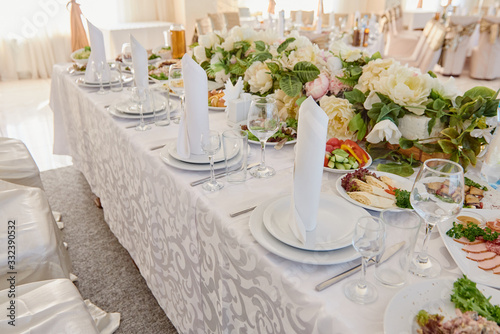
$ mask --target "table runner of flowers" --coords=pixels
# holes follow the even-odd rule
[[[419,69],[406,66],[391,58],[383,59],[379,53],[370,56],[361,49],[352,48],[340,41],[333,42],[327,50],[321,49],[307,38],[294,31],[281,40],[271,31],[256,31],[247,27],[235,27],[228,32],[207,34],[199,37],[199,44],[193,46],[193,57],[205,70],[209,78],[221,83],[231,80],[234,84],[239,77],[243,77],[245,91],[259,96],[275,95],[282,120],[289,118],[297,119],[300,103],[308,96],[312,96],[329,117],[328,136],[365,142],[372,157],[396,160],[388,168],[401,174],[407,169],[432,156],[444,156],[465,166],[476,164],[477,158],[482,154],[497,123],[498,92],[485,87],[476,87],[462,94],[456,89],[453,77],[442,83],[432,72],[422,74]]]

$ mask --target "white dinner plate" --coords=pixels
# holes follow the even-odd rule
[[[140,115],[140,113],[137,107],[136,103],[130,100],[126,100],[126,101],[117,102],[115,105],[116,110],[117,110],[122,113],[136,115]],[[158,94],[154,94],[155,108],[156,106],[155,111],[161,111],[165,109],[167,100],[162,96]],[[143,113],[146,114],[148,113]]]
[[[216,111],[221,112],[225,111],[226,107],[214,107],[210,106],[207,108],[211,111]]]
[[[166,146],[162,149],[161,149],[159,154],[162,161],[168,165],[180,169],[190,171],[210,171],[210,164],[197,164],[189,163],[178,160],[174,158],[169,154],[169,150],[171,147],[176,145],[176,139],[164,145]],[[241,152],[237,152],[239,153],[232,159],[228,161],[228,168],[232,167],[238,164],[241,160],[242,156]],[[226,166],[225,160],[214,164],[214,170],[225,168]]]
[[[267,141],[266,146],[274,146],[278,144],[280,142],[268,142]],[[253,144],[260,145],[260,142],[258,141],[250,140],[249,138],[248,142]],[[285,145],[294,144],[298,141],[295,139],[296,140],[287,141],[285,144]]]
[[[265,227],[275,238],[288,245],[301,249],[312,251],[327,251],[339,249],[348,246],[352,243],[352,235],[357,221],[360,217],[370,215],[367,211],[359,207],[346,202],[341,198],[337,196],[329,194],[321,194],[318,212],[316,229],[314,231],[306,232],[306,243],[302,244],[295,236],[289,226],[291,210],[290,204],[291,196],[289,195],[278,199],[269,204],[264,213],[263,217]]]
[[[434,280],[426,280],[406,287],[399,291],[391,300],[386,308],[384,318],[384,333],[389,334],[417,334],[418,325],[416,322],[415,317],[420,310],[424,309],[430,314],[440,314],[444,316],[444,322],[456,317],[454,304],[450,301],[454,280],[452,279],[438,279]],[[491,301],[494,304],[500,304],[500,291],[478,284],[477,287],[486,297],[492,296]]]
[[[177,145],[171,145],[168,150],[168,152],[172,158],[176,159],[183,162],[195,164],[209,164],[210,162],[206,154],[196,155],[191,154],[189,158],[185,158],[180,156],[177,151]],[[219,162],[224,161],[225,157],[224,156],[224,150],[220,149],[214,156],[214,164]],[[238,147],[233,147],[229,155],[229,159],[234,158],[239,151]]]
[[[360,257],[359,253],[351,246],[336,250],[330,251],[324,251],[318,252],[299,249],[288,245],[276,239],[269,233],[264,225],[263,218],[264,212],[272,200],[257,206],[253,211],[250,217],[249,225],[251,233],[259,244],[270,252],[286,259],[297,262],[309,264],[324,265],[336,264],[343,263],[357,259]]]
[[[77,80],[76,78],[76,82],[79,86],[91,88],[99,88],[100,84],[98,83],[90,83],[85,81],[84,77],[79,77]],[[122,77],[123,84],[126,84],[132,81],[133,81],[133,75],[123,74]],[[103,87],[109,87],[111,83],[107,82],[105,83],[103,83]]]
[[[500,279],[499,275],[494,274],[490,271],[486,271],[479,268],[477,262],[466,258],[467,253],[462,250],[463,245],[455,241],[450,237],[445,234],[451,227],[452,229],[454,218],[443,223],[437,224],[438,229],[441,235],[443,241],[449,252],[463,273],[470,279],[476,282],[496,288],[500,288]],[[467,215],[467,212],[472,212],[476,214],[479,214],[484,217],[486,221],[500,218],[500,210],[476,209],[463,209],[459,215]]]
[[[411,191],[414,182],[406,178],[399,176],[395,174],[377,171],[369,171],[374,173],[378,176],[382,176],[384,175],[389,177],[394,180],[395,186],[400,189]],[[385,209],[378,208],[371,206],[365,205],[353,199],[349,196],[345,190],[341,185],[343,177],[338,177],[336,184],[336,188],[340,195],[348,201],[363,208],[375,211],[382,211]],[[401,209],[395,206],[394,206],[394,209]]]
[[[323,170],[327,172],[341,174],[343,174],[356,171],[357,169],[344,170],[331,168],[325,167],[323,167]],[[365,166],[359,168],[366,168],[370,167],[373,161],[370,155],[369,158],[369,159]]]
[[[141,116],[139,115],[123,113],[117,110],[115,106],[113,106],[109,108],[109,113],[114,116],[119,118],[126,119],[140,119]],[[154,113],[149,113],[142,115],[145,119],[154,117]],[[159,116],[165,115],[167,113],[165,109],[164,110],[156,114]]]

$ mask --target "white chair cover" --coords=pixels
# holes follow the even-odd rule
[[[43,190],[43,186],[40,177],[40,173],[38,168],[29,151],[23,142],[19,140],[5,137],[0,137],[0,179],[17,184],[32,187],[37,187]]]
[[[0,317],[0,328],[4,329],[3,333],[25,333],[36,334],[59,333],[86,334],[99,333],[91,316],[78,290],[70,280],[66,279],[55,279],[20,285],[16,285],[15,310],[15,327],[8,323],[14,319],[9,318],[10,313],[9,308],[13,299],[9,298],[7,290],[0,291],[0,307],[7,316]]]
[[[427,47],[428,49],[424,51],[422,59],[418,67],[419,67],[423,74],[428,71],[433,69],[436,64],[437,64],[441,54],[444,41],[446,33],[446,29],[441,23],[435,23],[434,27],[426,40]]]
[[[2,220],[0,227],[0,244],[5,246],[0,248],[0,290],[8,288],[10,284],[7,280],[10,276],[9,272],[16,272],[16,286],[32,282],[57,278],[70,278],[71,263],[66,249],[64,245],[44,192],[38,188],[21,186],[0,180],[0,208]],[[10,267],[8,250],[9,231],[15,226],[15,266]],[[15,224],[8,222],[15,220]]]
[[[462,72],[468,52],[468,48],[470,44],[470,39],[478,22],[478,18],[473,16],[460,16],[451,16],[448,27],[448,32],[443,50],[442,60],[441,64],[442,68],[442,74],[449,75],[459,76]]]
[[[431,19],[424,28],[423,32],[416,45],[411,56],[407,57],[401,57],[398,55],[389,55],[404,64],[408,64],[409,66],[418,67],[422,60],[425,54],[428,50],[428,44],[426,44],[426,40],[431,34],[435,25],[436,21]]]
[[[479,45],[473,50],[471,58],[470,69],[470,77],[477,79],[495,79],[500,77],[500,61],[498,61],[500,50],[500,39],[499,37],[500,17],[489,16],[482,18],[481,23]]]

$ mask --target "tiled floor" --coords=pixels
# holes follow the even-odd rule
[[[50,86],[50,80],[20,80],[22,81],[0,82],[0,136],[4,136],[21,139],[26,144],[39,167],[40,171],[71,165],[71,158],[67,156],[52,155],[53,135],[53,113],[49,106]],[[463,92],[472,87],[482,85],[489,87],[497,91],[500,87],[500,79],[489,81],[481,81],[470,79],[465,72],[461,77],[456,78],[456,85]],[[439,77],[443,80],[447,80],[447,78]]]

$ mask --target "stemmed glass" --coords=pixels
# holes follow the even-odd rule
[[[105,91],[103,85],[103,76],[105,72],[105,67],[108,64],[103,61],[93,60],[92,60],[90,65],[95,76],[99,82],[99,86],[100,88],[97,94],[101,95],[109,93],[107,92],[109,91]]]
[[[152,107],[151,105],[150,94],[149,89],[144,87],[138,87],[136,86],[132,88],[131,93],[132,99],[139,109],[140,117],[140,123],[134,128],[138,131],[142,131],[149,130],[151,127],[144,122],[144,115],[143,117],[145,106],[147,110]]]
[[[125,64],[132,64],[132,57],[131,44],[129,43],[123,43],[122,46],[122,62]]]
[[[211,130],[201,134],[201,147],[204,152],[208,155],[210,163],[210,180],[206,182],[202,185],[203,189],[212,192],[216,191],[223,188],[223,184],[219,183],[215,178],[214,171],[214,155],[220,150],[221,146],[221,139],[219,133]]]
[[[410,264],[410,272],[418,276],[431,278],[439,275],[441,270],[441,266],[437,260],[429,255],[427,250],[428,246],[428,241],[433,228],[436,224],[444,222],[460,213],[464,199],[464,172],[462,166],[449,160],[441,159],[428,159],[422,166],[417,176],[411,192],[410,199],[411,204],[415,210],[424,220],[426,224],[425,235],[421,251],[415,255]]]
[[[174,64],[170,66],[169,71],[169,75],[168,84],[170,89],[181,98],[181,115],[184,110],[184,99],[185,97],[184,92],[185,92],[184,88],[184,84],[182,68],[181,64]]]
[[[366,281],[366,269],[369,259],[379,254],[384,250],[385,232],[385,226],[382,220],[376,217],[370,216],[363,216],[357,221],[354,232],[352,241],[353,247],[362,255],[362,275],[360,279],[348,282],[344,287],[344,293],[346,297],[358,304],[367,304],[373,302],[377,299],[378,295],[376,287],[371,283]]]
[[[260,165],[255,167],[250,170],[251,175],[257,178],[266,178],[275,175],[275,170],[271,167],[265,165],[265,150],[266,142],[279,128],[280,123],[277,106],[274,99],[269,97],[266,98],[262,97],[258,97],[251,102],[247,120],[247,127],[254,136],[258,138],[261,144],[261,161]]]

